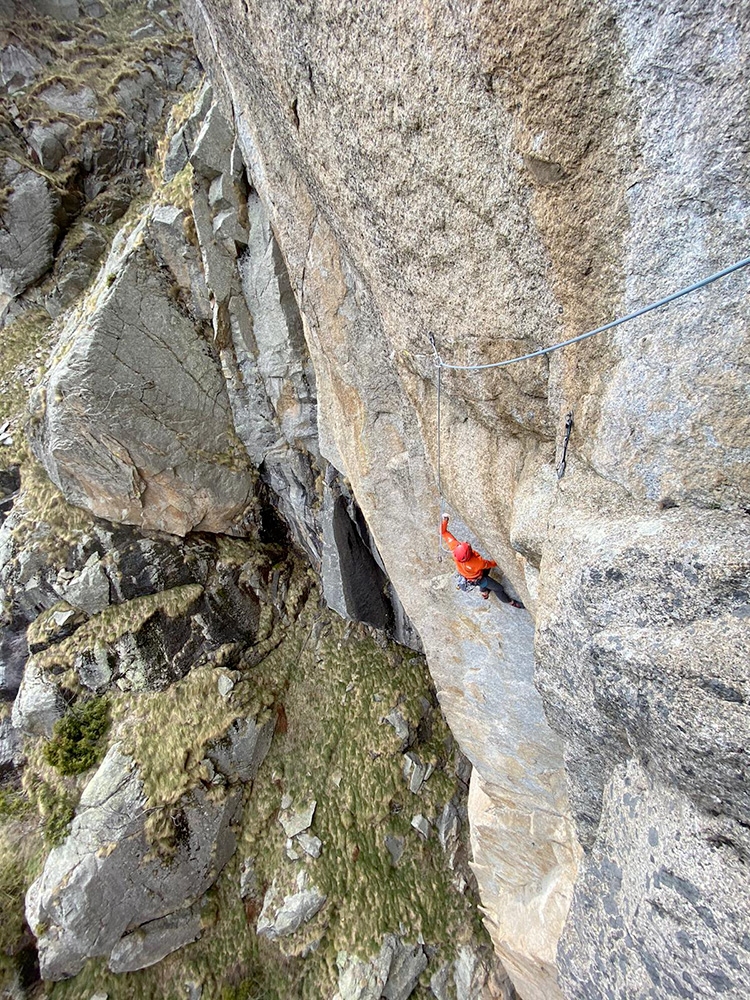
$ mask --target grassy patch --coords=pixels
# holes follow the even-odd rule
[[[204,592],[201,584],[189,584],[141,597],[109,607],[80,626],[73,635],[36,654],[33,661],[44,670],[64,670],[71,667],[79,653],[113,643],[124,634],[138,632],[152,615],[160,611],[173,618],[186,613]]]
[[[15,952],[24,931],[25,894],[30,884],[38,875],[41,869],[42,853],[42,842],[33,822],[6,821],[0,827],[0,987],[10,982],[16,970]]]
[[[30,805],[27,799],[22,793],[15,789],[9,788],[0,788],[0,819],[17,818],[27,815],[30,810]]]
[[[140,761],[151,796],[160,801],[181,794],[196,778],[205,743],[222,731],[239,708],[247,715],[283,710],[284,721],[245,803],[238,850],[214,889],[204,915],[205,931],[201,940],[166,958],[158,967],[125,977],[112,977],[101,963],[91,963],[72,983],[55,985],[53,996],[84,1000],[94,991],[108,991],[111,1000],[150,995],[175,1000],[183,994],[175,984],[191,979],[202,984],[204,1000],[255,996],[268,1000],[315,1000],[333,994],[337,980],[336,955],[341,948],[366,959],[379,951],[383,935],[405,926],[412,940],[420,933],[437,949],[433,967],[452,956],[456,944],[475,938],[474,906],[452,886],[435,831],[426,842],[411,827],[411,817],[418,812],[434,819],[456,790],[452,741],[437,709],[414,751],[437,768],[418,795],[409,792],[403,775],[400,743],[392,728],[381,721],[394,705],[414,727],[422,720],[430,683],[422,658],[391,645],[383,648],[361,629],[350,629],[334,615],[319,611],[313,598],[297,620],[287,627],[283,642],[234,686],[234,708],[223,707],[216,694],[217,671],[198,669],[174,687],[171,697],[140,695],[121,710],[127,748]],[[261,890],[280,877],[292,882],[299,867],[307,866],[310,880],[327,894],[329,901],[317,917],[285,943],[301,946],[324,933],[319,948],[304,959],[288,957],[253,933],[260,902],[239,898],[239,872],[244,859],[252,858]],[[312,830],[324,842],[322,857],[292,863],[284,855],[285,836],[277,817],[284,792],[299,806],[314,798],[318,803]],[[393,867],[383,839],[388,833],[403,837],[406,850],[398,867]]]
[[[253,857],[260,882],[267,884],[289,864],[283,857],[284,833],[275,818],[283,792],[291,795],[295,805],[317,800],[313,831],[324,843],[321,859],[308,861],[310,878],[332,901],[316,920],[328,926],[316,959],[307,958],[299,996],[312,998],[330,990],[336,978],[335,955],[342,949],[365,958],[379,951],[383,935],[405,925],[414,937],[420,933],[449,957],[453,945],[472,936],[472,904],[452,889],[435,832],[425,842],[410,825],[417,812],[435,820],[456,790],[451,736],[438,710],[431,710],[432,729],[414,748],[422,760],[436,769],[418,794],[409,792],[402,771],[403,759],[398,738],[383,718],[395,705],[414,728],[421,722],[429,681],[423,659],[395,646],[381,647],[363,633],[347,640],[345,624],[329,616],[324,633],[315,645],[304,644],[288,669],[289,684],[283,699],[288,732],[276,737],[268,759],[255,784],[243,832],[243,848]],[[405,850],[399,865],[394,868],[384,842],[388,834],[404,838]]]
[[[107,698],[94,698],[76,704],[54,725],[52,738],[45,743],[43,751],[45,760],[63,775],[73,775],[85,772],[98,763],[103,755],[103,740],[109,725],[109,715]]]
[[[71,505],[66,501],[61,491],[53,484],[40,464],[30,457],[26,457],[21,466],[21,494],[13,510],[22,515],[13,535],[16,551],[41,547],[51,563],[64,565],[69,549],[92,533],[93,517],[88,511]]]
[[[27,312],[0,330],[0,426],[8,419],[11,423],[10,428],[13,438],[13,446],[0,446],[0,469],[21,461],[23,440],[23,423],[30,386],[36,380],[36,373],[48,355],[52,339],[50,330],[51,320],[46,311],[34,309]]]
[[[200,664],[166,691],[112,696],[112,735],[138,763],[151,808],[149,830],[156,847],[169,854],[169,809],[206,775],[202,763],[207,745],[224,734],[236,717],[277,718],[277,730],[268,756],[245,798],[235,854],[205,901],[202,939],[170,955],[154,967],[118,977],[108,972],[105,961],[90,961],[73,981],[47,985],[45,995],[56,1000],[86,1000],[96,992],[106,992],[112,1000],[139,1000],[144,996],[184,1000],[184,982],[201,983],[204,1000],[314,1000],[334,994],[337,978],[336,956],[341,949],[366,960],[379,952],[384,935],[405,929],[409,941],[420,935],[434,951],[430,969],[451,958],[460,942],[477,941],[476,909],[453,883],[434,829],[426,841],[410,825],[417,812],[434,821],[457,790],[455,747],[434,700],[424,660],[408,650],[378,641],[364,628],[348,625],[321,607],[304,569],[274,566],[272,557],[248,562],[246,543],[226,539],[219,558],[286,587],[288,620],[275,623],[265,646],[271,650],[258,662],[258,649],[248,648],[229,700],[218,694],[219,667]],[[320,914],[280,946],[257,938],[254,931],[264,891],[274,879],[290,887],[301,867],[329,899]],[[285,854],[285,834],[277,818],[285,793],[298,808],[315,798],[317,806],[311,831],[324,842],[321,857],[290,861]],[[412,750],[436,769],[417,794],[410,792],[404,778],[401,742],[384,718],[395,706],[418,736]],[[39,773],[35,794],[37,806],[55,802],[48,815],[64,830],[65,813],[81,784]],[[239,893],[240,871],[245,860],[251,861],[258,880],[259,895],[243,901]],[[387,834],[403,838],[404,854],[395,868],[384,842]],[[304,958],[294,957],[319,938],[321,944]],[[421,985],[414,996],[428,996]]]

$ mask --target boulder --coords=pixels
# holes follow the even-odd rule
[[[83,221],[76,228],[75,238],[64,242],[56,258],[54,270],[54,289],[45,298],[45,307],[52,317],[57,317],[64,308],[70,305],[89,284],[108,245],[108,240],[98,225]]]
[[[110,582],[101,561],[95,552],[89,559],[84,567],[70,582],[64,592],[64,600],[74,607],[81,609],[90,615],[94,615],[104,610],[110,604]]]
[[[23,741],[21,735],[14,726],[10,718],[0,718],[0,775],[10,769],[18,768],[25,760],[23,752]]]
[[[27,661],[19,690],[13,705],[12,720],[14,728],[28,735],[50,737],[55,723],[66,713],[66,702],[57,684],[46,675],[35,659],[31,658]]]
[[[397,866],[403,855],[405,847],[405,842],[403,837],[392,835],[388,835],[383,839],[390,856],[391,862],[394,866]]]
[[[113,948],[109,960],[109,967],[114,973],[133,972],[155,964],[174,951],[196,940],[201,936],[203,929],[200,912],[201,908],[200,903],[185,910],[141,925],[135,930],[125,935]]]
[[[79,0],[35,0],[35,11],[40,15],[60,20],[74,21],[79,18],[81,11],[79,5]],[[86,0],[81,0],[82,5]]]
[[[149,242],[160,263],[168,267],[177,285],[189,294],[189,302],[195,310],[196,317],[203,320],[209,320],[212,316],[208,289],[203,271],[199,252],[185,237],[187,217],[179,207],[169,205],[155,207],[148,233]]]
[[[16,297],[48,270],[52,264],[54,243],[58,232],[56,217],[59,200],[46,179],[32,170],[26,169],[11,160],[6,160],[0,171],[0,182],[10,186],[10,192],[0,218],[0,296]]]
[[[18,691],[21,683],[24,668],[28,655],[28,647],[25,635],[25,629],[22,624],[21,632],[9,627],[0,627],[0,697],[6,699],[14,697]]]
[[[333,1000],[381,1000],[382,996],[390,1000],[406,1000],[413,992],[422,973],[427,968],[428,958],[422,945],[406,945],[398,935],[390,934],[384,938],[379,956],[367,962],[341,951],[337,956],[338,978],[338,992]]]
[[[317,858],[321,855],[323,844],[319,837],[304,832],[297,835],[296,840],[297,843],[307,855],[313,858]]]
[[[238,804],[237,794],[231,793],[219,801],[196,788],[173,809],[175,828],[180,831],[173,856],[167,862],[154,855],[144,832],[148,806],[136,764],[114,745],[85,789],[66,841],[49,854],[42,874],[27,891],[26,918],[37,935],[41,975],[44,979],[57,980],[76,975],[88,958],[103,956],[122,971],[145,967],[198,935],[199,927],[193,907],[218,876],[236,847],[230,825]]]
[[[63,345],[36,397],[36,414],[32,419],[32,448],[69,502],[90,508],[97,516],[181,535],[191,530],[235,532],[254,490],[254,476],[234,432],[226,390],[210,348],[170,296],[169,289],[143,241],[149,220],[145,217],[123,244],[115,246],[82,310],[71,317],[63,333]]]
[[[213,101],[213,90],[207,81],[203,86],[196,100],[194,108],[188,119],[175,133],[170,140],[164,163],[164,181],[168,182],[188,164],[195,141]]]
[[[197,175],[210,181],[221,174],[229,163],[234,140],[233,132],[217,104],[213,105],[206,116],[192,148],[190,160]]]
[[[72,133],[72,128],[67,122],[59,121],[33,125],[28,136],[28,143],[36,153],[42,166],[47,170],[52,171],[56,170],[67,151],[66,143]]]
[[[61,83],[56,83],[40,92],[39,97],[52,111],[59,112],[87,121],[94,121],[100,114],[98,101],[95,93],[89,86],[82,86],[76,91],[72,91]]]
[[[279,816],[279,820],[287,837],[291,838],[304,831],[308,830],[312,823],[317,803],[313,800],[305,806],[293,811],[282,802],[282,810]]]
[[[298,879],[296,891],[285,895],[275,880],[265,896],[262,910],[258,919],[256,930],[258,934],[271,940],[292,935],[304,924],[308,922],[318,913],[325,903],[327,897],[315,886],[307,887],[303,870]]]
[[[253,780],[270,747],[275,727],[275,717],[259,726],[253,719],[239,719],[234,722],[221,740],[207,747],[206,755],[218,771],[231,782],[249,782]]]
[[[25,88],[44,68],[38,54],[33,52],[21,45],[11,42],[0,47],[0,85],[10,95]]]
[[[395,939],[390,960],[390,965],[387,978],[383,988],[382,996],[388,1000],[407,1000],[414,990],[422,973],[427,968],[428,958],[422,945],[418,944],[411,946]]]

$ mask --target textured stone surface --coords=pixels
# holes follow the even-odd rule
[[[65,143],[71,133],[71,127],[65,122],[60,121],[36,125],[31,129],[28,140],[31,147],[36,153],[42,166],[48,170],[55,170],[66,153]]]
[[[69,501],[87,507],[99,516],[182,535],[192,529],[234,532],[252,495],[254,479],[234,433],[226,391],[210,348],[169,297],[161,276],[143,243],[145,219],[123,245],[115,248],[81,311],[72,316],[62,337],[65,346],[37,398],[33,443],[38,455]]]
[[[317,803],[313,801],[308,804],[297,809],[292,810],[290,809],[282,811],[279,817],[279,821],[288,837],[293,837],[302,832],[309,829],[312,823]]]
[[[110,603],[110,582],[98,556],[94,553],[85,566],[71,581],[65,591],[64,597],[68,603],[83,610],[89,615],[93,615],[104,610]]]
[[[185,834],[177,845],[175,856],[167,863],[150,854],[144,831],[147,804],[136,766],[113,745],[85,790],[67,840],[49,854],[43,872],[27,893],[27,920],[37,931],[41,973],[45,979],[59,980],[76,974],[88,957],[113,955],[113,964],[135,969],[156,960],[153,954],[186,944],[182,935],[197,931],[194,916],[189,921],[186,911],[212,884],[236,847],[229,825],[238,802],[234,793],[215,803],[198,789],[179,805]],[[135,928],[168,917],[168,921],[136,935]]]
[[[661,998],[725,997],[734,1000],[746,997],[750,988],[750,969],[747,958],[750,935],[750,881],[746,870],[749,845],[747,826],[719,815],[708,816],[697,809],[684,794],[654,780],[634,761],[617,769],[607,789],[598,839],[584,863],[560,949],[561,969],[566,995],[577,1000],[631,1000],[634,996]]]
[[[747,708],[750,594],[750,563],[744,525],[729,513],[682,508],[654,509],[648,519],[623,507],[589,513],[573,506],[555,523],[554,547],[542,566],[549,597],[539,620],[540,685],[551,720],[566,737],[571,791],[582,843],[590,846],[596,833],[602,792],[613,767],[637,750],[655,776],[674,783],[705,809],[719,811],[744,823],[750,820],[746,775],[745,749],[750,733]]]
[[[240,719],[233,724],[221,741],[208,747],[205,753],[217,769],[231,781],[249,782],[253,780],[270,746],[274,731],[275,719],[271,719],[263,725],[257,725],[253,719]]]
[[[251,179],[266,206],[297,298],[315,371],[321,455],[347,478],[389,576],[423,641],[446,716],[475,769],[470,813],[476,870],[493,938],[525,999],[556,997],[555,947],[566,918],[579,854],[565,787],[565,762],[581,839],[591,845],[603,783],[624,756],[649,755],[681,785],[687,779],[673,751],[653,750],[665,733],[672,742],[684,723],[681,696],[643,681],[642,651],[650,646],[667,660],[671,644],[648,628],[673,610],[669,585],[659,586],[645,563],[631,571],[630,552],[610,523],[626,512],[629,533],[647,532],[659,500],[723,508],[737,546],[748,496],[744,390],[737,376],[747,350],[746,274],[600,340],[521,365],[476,375],[445,372],[442,382],[441,486],[461,534],[499,563],[504,579],[539,619],[539,664],[548,715],[566,742],[551,734],[534,688],[533,630],[526,614],[456,596],[448,570],[435,556],[438,516],[434,369],[426,334],[433,329],[446,360],[479,363],[510,357],[581,332],[739,258],[747,225],[747,164],[736,113],[745,99],[741,51],[748,30],[736,7],[710,9],[693,0],[674,12],[663,4],[483,3],[459,9],[432,4],[417,6],[259,4],[204,0],[194,6],[202,56],[232,107]],[[697,628],[680,632],[686,672],[696,671],[688,715],[694,728],[695,802],[720,799],[737,759],[733,751],[717,782],[703,780],[731,728],[737,665],[714,671]],[[583,640],[594,622],[586,606],[586,551],[601,535],[614,544],[610,600],[638,610],[629,634],[592,656]],[[590,712],[599,661],[606,663],[623,723]],[[565,479],[558,483],[554,471],[567,411],[575,416]],[[652,551],[666,584],[675,549]],[[719,600],[725,586],[714,572],[705,583],[706,601]],[[640,716],[643,686],[659,721]],[[587,537],[570,544],[565,533],[578,521]],[[679,674],[676,638],[669,677]],[[590,731],[602,738],[589,755]],[[731,634],[742,645],[740,619]],[[697,592],[696,627],[704,597]]]
[[[25,170],[10,159],[0,166],[0,180],[11,190],[0,216],[0,317],[3,309],[3,296],[7,300],[16,296],[47,271],[52,264],[54,241],[58,232],[55,218],[57,198],[46,179],[35,171]]]
[[[422,945],[408,945],[396,935],[387,935],[384,939],[379,955],[370,962],[365,962],[342,952],[336,957],[339,970],[338,991],[334,1000],[379,1000],[382,996],[392,1000],[407,1000],[416,986],[420,975],[429,964]]]
[[[118,973],[135,971],[157,963],[170,953],[199,938],[203,930],[200,915],[200,904],[180,913],[169,915],[142,925],[119,941],[112,950],[109,965],[112,971]]]
[[[271,940],[292,935],[304,924],[310,921],[320,910],[326,901],[326,897],[314,884],[308,887],[304,878],[298,879],[297,891],[286,894],[274,882],[266,894],[256,929],[258,934]]]
[[[62,693],[54,680],[46,676],[40,667],[31,660],[26,663],[20,688],[13,704],[12,723],[14,728],[24,733],[31,735],[50,737],[55,723],[64,715],[66,705]]]
[[[0,719],[0,774],[12,768],[16,768],[24,761],[22,737],[9,718]]]

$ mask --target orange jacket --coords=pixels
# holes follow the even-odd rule
[[[468,580],[474,581],[480,578],[485,570],[495,567],[497,563],[491,560],[486,560],[471,548],[471,554],[467,560],[460,562],[454,557],[456,568],[461,575]],[[452,553],[460,542],[449,532],[444,524],[441,524],[441,532],[443,539]]]

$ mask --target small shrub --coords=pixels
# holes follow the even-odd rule
[[[108,701],[103,698],[95,698],[75,706],[54,726],[52,738],[46,744],[43,751],[45,760],[63,775],[75,775],[88,770],[100,760],[103,754],[103,738],[109,726]]]

